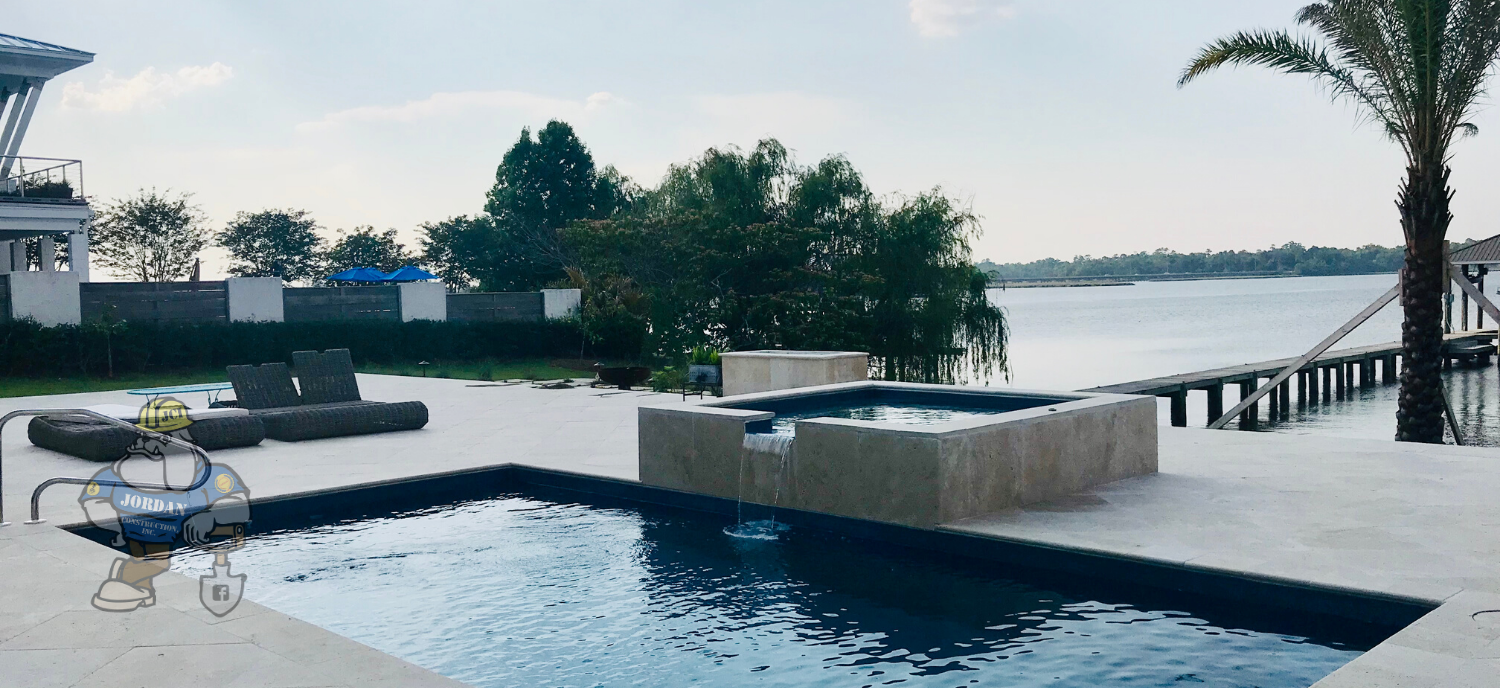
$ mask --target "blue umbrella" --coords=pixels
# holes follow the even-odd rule
[[[330,281],[355,282],[380,282],[385,281],[387,277],[385,273],[373,268],[363,267],[358,267],[338,273],[327,278]]]
[[[386,277],[385,280],[391,282],[408,282],[440,279],[439,277],[414,266],[408,265],[397,270]]]

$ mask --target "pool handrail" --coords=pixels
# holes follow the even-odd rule
[[[93,482],[106,486],[156,490],[172,492],[188,492],[202,487],[207,481],[212,470],[212,465],[205,451],[196,445],[165,434],[143,428],[138,425],[88,409],[63,408],[59,409],[22,409],[10,412],[0,417],[0,527],[11,525],[4,520],[3,501],[3,428],[12,419],[23,416],[65,416],[70,415],[87,417],[130,430],[145,436],[189,451],[202,460],[204,468],[202,473],[190,486],[183,488],[151,483],[136,483],[68,477],[54,477],[43,482],[34,490],[31,499],[31,520],[25,522],[29,525],[45,523],[39,514],[39,498],[46,488],[56,484],[74,484],[85,485]]]

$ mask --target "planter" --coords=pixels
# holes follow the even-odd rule
[[[692,364],[688,366],[688,382],[695,385],[718,386],[722,384],[722,369],[721,365],[704,365]]]

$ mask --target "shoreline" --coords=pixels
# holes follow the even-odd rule
[[[1132,286],[1140,282],[1167,282],[1254,279],[1273,279],[1307,277],[1335,277],[1397,274],[1384,272],[1361,272],[1335,275],[1304,275],[1292,273],[1166,273],[1154,275],[1127,275],[1111,276],[1027,278],[1010,280],[991,280],[988,287],[993,289],[1118,286]]]

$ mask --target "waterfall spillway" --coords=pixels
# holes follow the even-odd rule
[[[796,436],[788,434],[746,433],[743,442],[743,448],[751,452],[770,453],[784,458],[789,454]]]
[[[735,526],[724,529],[726,533],[734,537],[758,540],[775,540],[777,532],[786,528],[776,525],[774,511],[770,520],[745,522],[743,516],[743,499],[746,463],[752,455],[768,454],[776,458],[775,490],[772,507],[778,507],[781,493],[787,471],[787,464],[795,439],[794,435],[753,433],[745,433],[740,459],[737,507],[737,522]]]

